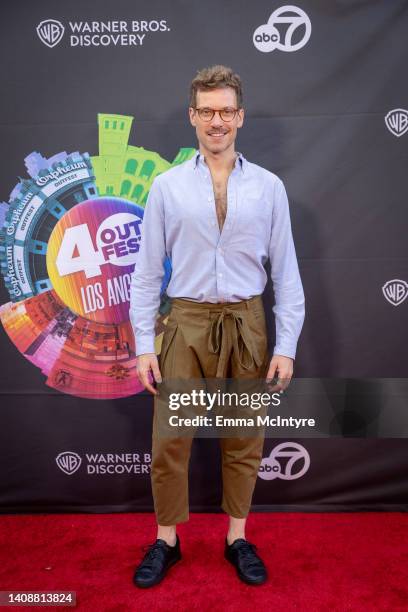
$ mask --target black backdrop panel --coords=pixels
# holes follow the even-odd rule
[[[407,378],[407,299],[387,300],[382,287],[392,279],[408,290],[407,203],[408,132],[404,132],[408,100],[406,31],[408,24],[408,4],[404,1],[301,1],[294,6],[303,20],[285,49],[262,52],[253,44],[253,32],[284,6],[276,1],[172,2],[153,0],[84,3],[74,0],[67,5],[42,0],[34,4],[3,3],[0,41],[2,90],[0,136],[2,146],[0,219],[5,237],[10,201],[29,177],[27,157],[36,152],[48,159],[60,153],[89,153],[99,196],[106,196],[113,166],[122,178],[110,193],[120,197],[128,160],[135,154],[154,158],[162,169],[173,163],[180,149],[192,149],[198,144],[187,117],[189,83],[198,69],[217,62],[230,65],[243,77],[246,118],[236,146],[248,159],[276,173],[284,181],[290,202],[293,231],[306,298],[306,317],[295,364],[295,376],[377,380],[385,398],[390,388],[386,378]],[[54,381],[71,375],[67,363],[55,371],[50,354],[30,362],[30,348],[23,351],[26,310],[13,319],[13,342],[5,320],[13,301],[4,282],[0,282],[3,327],[0,331],[1,356],[1,478],[0,505],[3,512],[151,510],[150,471],[152,399],[145,393],[127,391],[119,379],[117,398],[87,399],[59,387]],[[265,463],[256,487],[253,505],[260,510],[318,510],[407,509],[406,439],[266,440]],[[217,440],[196,439],[192,451],[190,493],[192,510],[219,510],[221,480]],[[117,25],[125,36],[114,44],[115,31],[87,46],[78,44],[79,35],[88,35],[93,22]],[[113,133],[112,123],[133,119],[127,143],[116,156],[104,149]],[[134,348],[121,339],[116,350],[128,350],[127,371],[118,357],[109,374],[128,372],[134,378]],[[279,453],[284,443],[300,456],[295,470],[285,476]],[[264,296],[272,348],[274,339],[273,295],[270,282]],[[310,23],[310,39],[296,50],[290,49],[304,37]],[[387,127],[386,118],[391,111],[401,122]],[[43,24],[41,39],[36,26],[55,19],[54,30]],[[146,199],[136,195],[129,200],[143,208]],[[144,178],[144,198],[154,177]],[[282,42],[288,23],[277,25]],[[5,243],[2,237],[0,254],[4,271]],[[140,42],[142,20],[148,29]],[[87,376],[94,380],[89,358]],[[129,34],[135,35],[137,44],[129,44]],[[99,382],[92,389],[97,398]]]

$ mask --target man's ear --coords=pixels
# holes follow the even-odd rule
[[[242,126],[244,122],[244,118],[245,112],[243,108],[241,108],[238,113],[238,119],[237,126],[238,128],[242,127]]]
[[[196,124],[195,109],[191,107],[189,107],[189,114],[190,122],[195,128]]]

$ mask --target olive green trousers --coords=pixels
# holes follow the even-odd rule
[[[211,379],[215,378],[234,379],[260,379],[265,378],[269,364],[265,315],[261,296],[256,296],[247,300],[230,303],[195,302],[180,298],[173,298],[170,314],[163,338],[159,362],[163,381],[175,379]],[[152,441],[151,483],[156,516],[158,525],[173,525],[189,519],[188,474],[192,437],[163,437],[159,435],[159,412],[163,407],[155,395]],[[231,517],[244,518],[248,515],[263,450],[264,435],[254,437],[241,437],[219,438],[222,456],[223,493],[221,507]]]

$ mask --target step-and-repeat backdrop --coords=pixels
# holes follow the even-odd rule
[[[61,511],[109,512],[153,509],[150,484],[152,397],[143,391],[136,374],[135,343],[129,319],[129,287],[143,230],[143,213],[151,183],[158,174],[191,158],[198,143],[188,119],[188,89],[197,69],[217,63],[229,65],[243,77],[246,118],[236,146],[247,159],[277,174],[284,181],[290,202],[293,231],[306,298],[306,317],[295,364],[295,377],[338,381],[343,393],[333,407],[333,419],[343,424],[344,437],[267,439],[253,506],[265,510],[319,510],[407,509],[408,461],[406,430],[387,434],[387,405],[407,398],[408,260],[407,252],[408,82],[406,78],[408,6],[405,0],[367,2],[310,0],[288,5],[273,0],[205,2],[148,0],[65,4],[42,0],[33,4],[3,3],[1,25],[1,164],[0,168],[1,472],[0,504],[2,512]],[[191,510],[219,510],[222,483],[218,440],[198,438],[193,443],[190,473]],[[171,271],[171,262],[166,261],[156,339],[158,353],[169,307],[165,290]],[[274,341],[273,292],[269,282],[264,294],[271,348]]]

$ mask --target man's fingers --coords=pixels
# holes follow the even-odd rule
[[[161,383],[162,381],[161,373],[159,368],[157,360],[156,359],[156,363],[153,363],[152,366],[152,370],[154,378],[157,383]]]
[[[154,388],[152,384],[148,383],[144,387],[154,395],[158,395],[158,392],[156,388]]]
[[[275,375],[277,368],[277,362],[273,362],[273,360],[272,359],[266,378],[266,382],[268,383],[272,382],[272,381],[275,376]]]
[[[268,388],[269,392],[283,392],[288,388],[293,372],[292,368],[285,363],[282,364],[282,360],[272,358],[270,366],[267,374],[266,381]],[[277,376],[277,380],[276,384],[272,385],[271,384],[275,376]]]
[[[274,392],[279,390],[279,387],[277,385],[273,385],[271,384],[276,374],[278,366],[278,361],[273,358],[272,358],[268,372],[266,377],[266,381],[267,387],[270,392]]]
[[[147,370],[142,370],[139,375],[140,382],[141,382],[145,389],[155,395],[157,394],[157,390],[155,389],[151,383],[151,378],[149,375],[149,371]]]
[[[159,395],[158,391],[153,385],[153,380],[151,372],[153,372],[154,379],[157,382],[162,382],[161,375],[158,364],[157,358],[155,354],[146,354],[138,357],[137,371],[139,379],[144,388],[154,395]]]
[[[281,384],[280,386],[279,379],[277,383],[278,384],[272,385],[267,385],[269,391],[274,393],[275,392],[280,392],[282,389]]]
[[[146,388],[146,387],[149,383],[148,374],[148,370],[146,369],[138,369],[138,373],[139,379],[143,386]]]
[[[281,392],[285,391],[288,387],[291,379],[288,377],[282,378],[284,377],[279,376],[275,385],[269,386],[268,387],[270,391],[275,392]]]
[[[287,374],[287,375],[279,379],[280,381],[282,390],[285,391],[288,387],[291,380],[292,376],[291,374]]]
[[[288,387],[291,379],[288,377],[282,378],[284,377],[279,376],[277,380],[277,384],[272,386],[270,390],[274,392],[281,392],[285,391]]]

